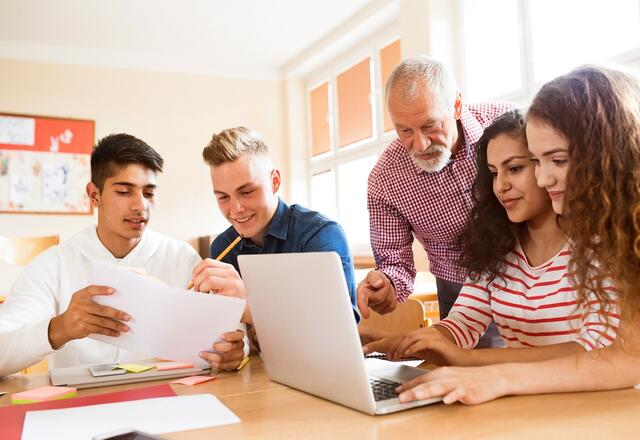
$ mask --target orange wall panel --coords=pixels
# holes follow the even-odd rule
[[[393,70],[401,61],[401,45],[400,40],[397,40],[380,50],[381,79],[382,83],[382,89],[384,94],[387,81]],[[384,131],[386,132],[394,129],[394,127],[388,113],[386,105],[384,105]],[[383,103],[385,99],[383,95]]]
[[[329,111],[328,90],[328,82],[310,91],[311,113],[312,154],[312,157],[330,151],[330,146],[329,125],[327,116]]]
[[[340,147],[371,137],[373,135],[372,108],[369,98],[371,91],[370,58],[368,58],[338,75],[337,80],[339,127],[339,143]]]

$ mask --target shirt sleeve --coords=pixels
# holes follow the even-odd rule
[[[602,303],[592,294],[587,297],[582,313],[582,326],[575,342],[581,345],[585,350],[589,351],[611,345],[616,338],[616,334],[620,319],[619,306],[615,289],[609,281],[605,281],[604,287],[610,294],[611,301],[607,303]]]
[[[305,252],[335,251],[340,257],[349,293],[351,303],[356,321],[360,321],[360,315],[357,308],[356,295],[355,274],[353,260],[344,231],[340,225],[334,222],[328,222],[309,238],[304,247]]]
[[[55,293],[58,289],[59,266],[56,254],[52,252],[45,252],[39,256],[29,265],[22,272],[12,287],[11,292],[4,304],[0,305],[0,377],[15,373],[40,361],[55,351],[50,344],[48,336],[48,329],[51,318],[56,315],[57,305]]]
[[[413,257],[413,252],[412,248],[413,238],[411,227],[405,217],[394,207],[389,205],[384,199],[376,178],[370,177],[368,182],[367,203],[369,213],[371,245],[378,270],[382,271],[393,283],[396,291],[396,295],[399,302],[404,302],[412,292],[416,273]]]
[[[467,278],[448,316],[434,325],[444,326],[453,336],[457,345],[462,348],[469,349],[474,348],[477,344],[480,338],[486,331],[489,325],[493,320],[490,300],[491,296],[490,290],[485,286],[481,284],[472,282],[469,278]]]

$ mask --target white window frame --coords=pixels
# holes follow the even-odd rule
[[[308,171],[307,192],[311,207],[313,204],[311,189],[311,180],[314,175],[333,170],[335,181],[335,197],[337,221],[340,221],[340,174],[337,168],[346,163],[374,155],[378,156],[396,137],[395,131],[384,132],[384,86],[381,82],[380,50],[400,38],[399,26],[394,23],[379,31],[362,43],[340,55],[331,62],[311,73],[305,78],[307,115],[307,145]],[[370,75],[373,86],[369,99],[372,106],[372,137],[339,148],[338,141],[339,127],[337,101],[337,76],[367,58],[371,58]],[[329,134],[330,150],[315,157],[312,156],[311,111],[310,92],[325,82],[329,83],[328,91],[329,99]],[[353,254],[359,256],[371,256],[372,252],[369,243],[350,243]]]
[[[530,10],[530,5],[533,0],[515,0],[518,5],[520,52],[521,50],[521,81],[522,87],[518,90],[505,94],[489,98],[493,100],[504,100],[523,105],[528,104],[540,87],[551,78],[543,81],[535,81],[534,74],[532,20]],[[465,1],[482,1],[480,0],[459,0],[461,5],[458,9],[461,22],[460,30],[463,34],[459,41],[460,60],[462,67],[462,75],[461,88],[464,96],[468,92],[465,79],[468,75],[464,32],[466,32],[465,20],[466,18],[464,5]],[[640,46],[630,51],[618,54],[602,62],[640,65]]]

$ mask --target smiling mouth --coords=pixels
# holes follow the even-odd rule
[[[132,219],[125,219],[125,222],[137,225],[145,224],[148,220],[144,218],[134,218]]]
[[[502,203],[505,208],[509,208],[514,206],[520,199],[521,198],[508,198],[510,199],[506,199],[502,200]]]
[[[242,224],[247,222],[253,218],[253,214],[249,216],[240,218],[232,218],[231,220],[236,223]]]
[[[558,200],[563,198],[564,192],[565,191],[557,191],[553,192],[548,192],[549,196],[552,200]]]

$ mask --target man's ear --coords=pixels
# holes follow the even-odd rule
[[[461,93],[459,90],[456,95],[456,99],[454,103],[454,116],[456,120],[459,120],[461,116],[462,110],[462,98]]]
[[[272,190],[273,194],[276,194],[279,189],[281,182],[281,178],[280,171],[276,168],[274,168],[271,172],[271,176]]]
[[[100,192],[98,188],[93,182],[89,182],[86,186],[86,192],[89,198],[91,205],[95,208],[99,208],[100,202]]]

